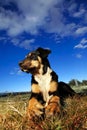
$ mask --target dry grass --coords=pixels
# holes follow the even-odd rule
[[[37,118],[34,122],[30,120],[29,119],[26,115],[26,111],[28,100],[28,95],[23,96],[19,95],[19,96],[4,98],[0,98],[0,130],[87,130],[87,96],[79,97],[81,98],[77,97],[69,98],[66,100],[66,104],[63,111],[60,116],[56,116],[49,119],[50,118],[46,118],[44,121],[38,120],[37,122]]]

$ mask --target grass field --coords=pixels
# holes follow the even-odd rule
[[[87,130],[87,96],[80,96],[82,97],[75,96],[72,98],[67,98],[65,102],[66,102],[66,104],[63,110],[59,116],[56,116],[49,119],[50,118],[47,118],[43,121],[37,121],[37,120],[34,122],[30,120],[29,119],[26,115],[26,111],[28,103],[29,97],[31,95],[27,94],[23,95],[17,95],[15,96],[11,95],[7,97],[0,97],[0,130]]]
[[[87,95],[87,86],[83,85],[84,86],[76,86],[78,87],[74,86],[72,87],[75,91],[75,92],[79,93],[83,93]]]

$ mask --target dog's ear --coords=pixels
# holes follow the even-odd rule
[[[52,51],[48,49],[44,49],[40,47],[35,51],[39,52],[40,56],[43,58],[49,57],[48,56],[51,52]]]

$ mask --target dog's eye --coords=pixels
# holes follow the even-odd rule
[[[36,55],[31,55],[29,58],[32,60],[37,60],[38,59]]]

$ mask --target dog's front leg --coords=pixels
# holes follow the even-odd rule
[[[35,117],[36,116],[41,117],[44,113],[44,104],[43,106],[44,103],[43,98],[40,91],[38,84],[33,83],[32,86],[32,91],[31,96],[29,102],[28,108],[27,112],[29,117]]]
[[[41,117],[42,116],[44,112],[44,108],[42,104],[34,97],[32,97],[29,101],[28,110],[27,108],[27,113],[29,118],[36,117],[34,116]]]
[[[51,81],[50,85],[50,89],[49,94],[51,98],[50,98],[46,107],[45,110],[47,116],[55,115],[56,113],[60,113],[61,108],[60,101],[60,97],[58,95],[58,82],[56,81]]]
[[[49,100],[48,104],[45,109],[46,115],[49,116],[47,117],[52,116],[56,114],[59,114],[60,112],[60,98],[57,96],[51,96],[53,97]]]

